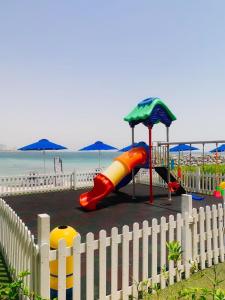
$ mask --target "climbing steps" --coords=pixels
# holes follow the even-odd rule
[[[8,271],[7,268],[6,264],[2,255],[1,254],[0,252],[0,285],[10,283],[11,281],[11,279]]]
[[[168,183],[168,169],[165,167],[155,167],[155,170],[163,180],[167,183]],[[177,195],[186,194],[186,191],[182,186],[181,184],[179,188],[176,192]],[[173,182],[177,181],[177,180],[173,173],[171,171],[170,174],[170,181]]]

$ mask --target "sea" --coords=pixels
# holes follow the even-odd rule
[[[109,166],[114,158],[121,154],[121,152],[115,151],[100,151],[100,162],[99,160],[99,154],[97,150],[97,152],[87,151],[83,152],[77,151],[45,151],[44,155],[42,151],[0,151],[0,176],[30,175],[32,173],[38,174],[49,173],[54,173],[54,158],[60,158],[62,162],[62,168],[63,172],[73,172],[76,168],[76,170],[83,169],[93,169],[98,168],[100,163],[100,167],[105,168]],[[192,152],[192,156],[200,156],[203,154],[200,152]],[[171,157],[174,157],[178,154],[172,154]],[[45,156],[45,169],[44,166],[44,158]],[[187,156],[190,154],[186,154]]]
[[[63,172],[72,172],[76,169],[91,169],[98,168],[100,163],[100,167],[104,168],[110,165],[113,159],[120,154],[120,152],[110,151],[100,151],[100,161],[98,152],[81,152],[59,151],[45,151],[45,155],[40,151],[12,151],[8,152],[0,151],[0,176],[28,175],[31,173],[41,174],[46,173],[54,173],[54,158],[59,157],[62,162],[62,168]],[[45,156],[45,171],[44,168],[44,158]]]

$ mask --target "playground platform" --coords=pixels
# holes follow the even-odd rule
[[[87,190],[84,189],[34,194],[4,197],[4,199],[20,217],[36,237],[37,235],[37,214],[46,213],[50,215],[51,219],[51,229],[60,225],[69,225],[75,228],[83,237],[89,232],[96,234],[102,229],[106,230],[109,235],[111,228],[115,226],[121,229],[123,225],[131,225],[135,222],[141,222],[145,220],[151,221],[153,217],[159,219],[163,216],[168,217],[172,214],[175,215],[181,211],[181,196],[173,196],[171,204],[167,201],[167,189],[156,187],[153,188],[154,196],[154,204],[150,205],[148,201],[149,190],[149,186],[141,184],[136,184],[136,200],[132,200],[132,185],[127,186],[118,193],[112,193],[98,205],[98,210],[90,212],[86,212],[81,209],[79,205],[79,195]],[[197,207],[222,203],[222,199],[219,199],[212,196],[203,196],[206,198],[202,201],[193,201],[193,207]]]

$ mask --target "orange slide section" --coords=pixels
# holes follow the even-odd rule
[[[80,205],[86,210],[95,210],[97,203],[105,197],[111,192],[112,192],[122,179],[132,171],[132,169],[138,165],[144,165],[147,159],[147,155],[146,151],[144,147],[138,147],[130,150],[126,152],[114,159],[113,163],[102,173],[98,174],[94,179],[94,186],[92,190],[88,192],[84,193],[80,195]]]

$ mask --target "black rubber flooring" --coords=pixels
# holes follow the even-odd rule
[[[146,185],[136,184],[136,200],[132,200],[132,186],[130,185],[122,189],[121,192],[111,194],[99,203],[97,210],[90,212],[83,211],[79,205],[79,195],[87,190],[74,190],[59,192],[44,193],[25,195],[4,197],[5,201],[12,207],[36,237],[37,231],[37,215],[43,213],[49,214],[51,219],[51,229],[61,225],[69,225],[75,228],[81,235],[83,239],[88,232],[98,233],[102,229],[106,229],[108,236],[112,227],[117,226],[120,231],[123,225],[127,225],[131,226],[134,222],[140,223],[145,220],[151,221],[153,217],[159,219],[163,216],[167,217],[172,214],[174,215],[181,211],[181,196],[173,196],[171,205],[167,199],[167,190],[159,187],[154,187],[154,205],[149,205],[149,187]],[[197,207],[215,204],[222,203],[222,199],[215,198],[211,196],[205,196],[204,201],[193,201],[193,207]]]

